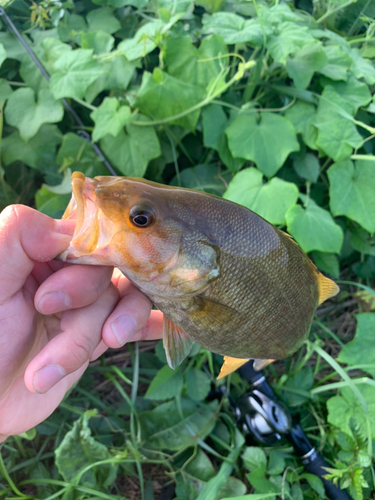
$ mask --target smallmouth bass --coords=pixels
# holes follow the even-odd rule
[[[224,364],[219,376],[224,376],[237,368],[251,358],[256,360],[255,367],[259,370],[273,360],[287,357],[297,350],[308,336],[314,313],[318,305],[328,298],[337,294],[339,289],[335,283],[322,275],[291,237],[246,208],[226,200],[200,192],[158,184],[144,179],[102,176],[91,179],[76,171],[72,176],[73,195],[63,217],[76,219],[76,227],[70,246],[59,258],[71,263],[115,266],[164,313],[163,341],[169,365],[173,368],[179,365],[188,354],[194,341],[215,353],[224,355]]]

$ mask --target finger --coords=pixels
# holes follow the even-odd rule
[[[117,285],[120,293],[121,299],[113,312],[107,320],[103,328],[102,338],[108,347],[118,348],[127,342],[146,324],[150,314],[152,306],[151,301],[141,292],[125,278],[120,278]]]
[[[42,284],[37,291],[35,297],[35,307],[43,314],[52,314],[70,309],[81,308],[86,306],[96,301],[103,293],[107,288],[111,280],[113,268],[106,266],[91,266],[76,265],[65,267],[49,276]]]
[[[101,331],[105,320],[112,311],[118,299],[118,291],[111,283],[98,301],[81,309],[76,309],[64,312],[61,317],[61,330],[36,356],[27,367],[24,378],[26,387],[33,393],[45,393],[67,375],[76,371],[87,365],[93,353],[101,341]]]
[[[15,294],[23,285],[27,277],[33,269],[35,261],[44,262],[52,259],[68,247],[76,222],[67,220],[57,221],[28,207],[20,205],[10,205],[0,213],[0,303]]]
[[[163,338],[163,319],[164,315],[161,311],[157,310],[152,310],[148,320],[144,326],[135,333],[131,339],[131,341],[156,340]]]

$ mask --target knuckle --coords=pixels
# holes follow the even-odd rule
[[[93,351],[92,346],[89,344],[81,343],[74,339],[73,342],[73,347],[71,351],[71,354],[75,362],[74,364],[80,368],[83,364],[89,360]],[[74,368],[75,371],[78,368]]]

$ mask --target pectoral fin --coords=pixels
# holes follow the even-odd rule
[[[319,294],[318,305],[319,305],[329,298],[334,296],[337,295],[340,290],[337,284],[332,281],[332,280],[324,276],[323,274],[319,273],[317,277],[318,283]]]
[[[249,359],[231,358],[233,357],[224,356],[224,362],[222,366],[218,377],[216,378],[218,379],[222,378],[226,376],[235,371],[244,364],[249,361]]]
[[[185,333],[184,331],[164,315],[163,322],[163,343],[166,354],[168,365],[173,369],[180,365],[181,363],[190,352],[193,342]]]

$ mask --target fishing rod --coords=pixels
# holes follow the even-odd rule
[[[253,359],[238,369],[239,374],[250,384],[250,389],[237,402],[230,398],[230,403],[237,419],[237,423],[241,425],[244,432],[249,435],[253,435],[260,443],[269,446],[279,441],[284,437],[291,443],[305,468],[309,472],[319,477],[323,483],[327,497],[332,500],[352,500],[349,494],[324,477],[328,472],[324,469],[329,466],[308,439],[299,423],[294,422],[288,408],[278,399],[261,371],[256,371],[253,366]]]
[[[104,164],[111,174],[112,175],[117,176],[116,172],[98,145],[92,141],[90,134],[85,130],[85,126],[79,115],[76,112],[65,99],[61,99],[66,110],[70,113],[80,130],[77,131],[77,134],[92,145],[96,153],[102,160]],[[20,42],[25,50],[31,58],[34,63],[48,82],[50,81],[50,76],[38,58],[35,53],[22,36],[10,18],[6,13],[3,7],[0,7],[0,15],[5,21],[9,28]]]

